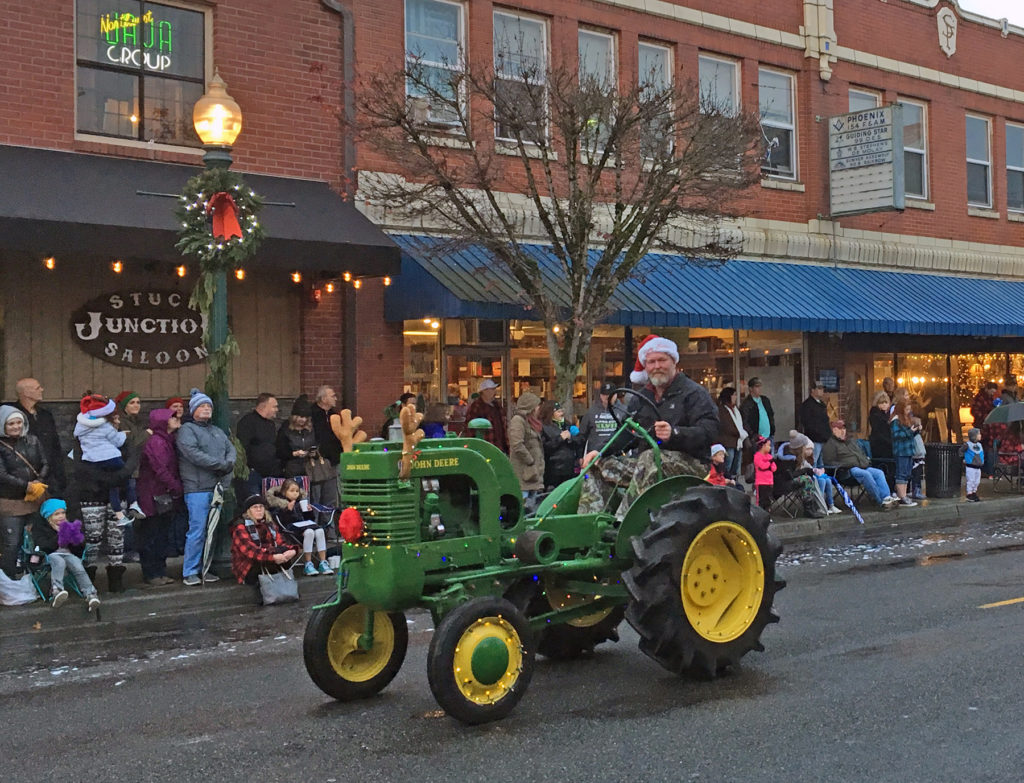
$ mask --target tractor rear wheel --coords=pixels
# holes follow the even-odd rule
[[[691,488],[682,498],[664,505],[643,534],[633,538],[634,564],[622,577],[631,597],[625,617],[641,637],[640,649],[672,673],[711,677],[739,664],[740,658],[751,650],[764,650],[759,638],[767,624],[779,621],[771,609],[775,594],[786,584],[775,576],[775,564],[782,547],[767,533],[768,516],[742,493],[731,489],[708,486]]]
[[[483,597],[470,600],[445,615],[434,632],[428,655],[428,682],[437,702],[448,714],[467,724],[479,724],[503,718],[514,708],[525,692],[534,669],[533,641],[526,618],[511,602],[498,597]]]
[[[341,701],[356,700],[374,695],[388,685],[402,667],[408,644],[408,630],[404,614],[400,612],[373,611],[373,641],[368,649],[360,648],[359,641],[365,632],[368,608],[357,603],[351,596],[345,595],[338,604],[314,610],[308,621],[303,642],[303,653],[306,669],[314,683],[326,694]]]

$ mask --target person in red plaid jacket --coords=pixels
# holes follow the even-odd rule
[[[256,584],[258,574],[264,569],[269,572],[275,572],[290,566],[299,553],[298,547],[287,545],[274,527],[267,522],[265,506],[266,502],[262,495],[251,495],[241,505],[242,516],[232,531],[231,561],[233,573],[240,584]]]

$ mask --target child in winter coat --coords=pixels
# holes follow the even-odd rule
[[[115,413],[116,405],[114,401],[97,394],[88,394],[81,400],[80,411],[74,431],[74,436],[80,444],[83,462],[88,462],[105,471],[116,472],[125,466],[120,450],[125,443],[127,436],[125,432],[121,432],[108,418]],[[109,502],[116,518],[120,520],[125,516],[121,506],[120,487],[111,487],[109,494]]]
[[[280,528],[302,538],[305,563],[304,574],[309,576],[334,574],[327,561],[325,531],[314,521],[312,512],[301,488],[297,482],[288,478],[280,485],[269,490],[266,496],[268,507],[276,522]],[[314,542],[316,544],[319,560],[319,568],[312,563],[312,554]]]
[[[66,517],[66,503],[62,500],[50,498],[42,503],[39,517],[33,522],[32,537],[36,548],[44,553],[51,570],[51,605],[56,609],[68,600],[69,594],[64,585],[64,574],[69,571],[74,577],[90,611],[101,605],[96,590],[88,576],[81,558],[84,547],[84,537],[81,521],[68,521]]]
[[[758,505],[767,512],[771,508],[773,497],[774,473],[778,469],[771,452],[771,440],[761,435],[757,440],[755,453],[752,457],[755,471],[755,488]]]
[[[985,458],[983,446],[981,442],[981,430],[977,428],[971,428],[968,433],[968,440],[961,449],[964,458],[966,483],[966,497],[969,502],[980,502],[977,492],[981,478],[981,473]]]
[[[718,486],[736,486],[735,480],[727,477],[725,473],[725,463],[727,452],[726,448],[721,444],[717,444],[711,445],[711,464],[709,472],[705,479],[708,483]]]

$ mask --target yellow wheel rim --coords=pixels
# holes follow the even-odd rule
[[[598,600],[601,596],[573,593],[560,586],[557,580],[549,576],[544,578],[544,592],[550,607],[554,610],[573,608]],[[590,614],[567,621],[567,625],[582,628],[590,627],[604,620],[612,611],[613,607],[607,607]]]
[[[346,609],[335,619],[327,639],[327,655],[334,670],[340,677],[351,682],[365,682],[378,675],[387,665],[394,651],[395,641],[394,629],[386,613],[378,611],[373,613],[373,644],[369,650],[359,649],[358,642],[365,630],[367,608],[357,604]]]
[[[518,679],[522,669],[523,652],[521,639],[513,626],[501,616],[491,616],[477,619],[463,633],[455,649],[453,659],[453,669],[456,685],[466,699],[478,704],[492,704],[498,702],[511,691]]]
[[[756,543],[748,531],[734,522],[722,521],[710,525],[700,532],[687,551],[682,568],[680,586],[683,610],[692,627],[704,638],[714,642],[728,642],[742,635],[755,619],[762,601],[765,577],[762,556]]]

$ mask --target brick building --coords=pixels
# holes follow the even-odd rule
[[[573,0],[508,3],[447,0],[394,0],[354,7],[359,70],[396,69],[404,51],[420,54],[462,50],[483,62],[497,56],[498,40],[512,26],[537,57],[574,67],[585,46],[599,45],[620,84],[636,83],[639,57],[663,57],[676,79],[692,79],[721,100],[759,109],[772,153],[735,229],[745,242],[740,258],[713,275],[683,268],[650,280],[633,292],[648,297],[648,306],[617,312],[598,331],[579,393],[585,395],[603,376],[624,376],[635,340],[651,329],[674,336],[682,347],[682,367],[713,390],[760,375],[781,414],[779,429],[787,429],[811,379],[822,379],[831,390],[832,407],[863,432],[873,392],[889,374],[911,389],[928,417],[931,439],[959,438],[969,398],[986,379],[1004,383],[1024,372],[1021,231],[1024,211],[1024,78],[1014,66],[1024,54],[1024,29],[964,12],[954,0],[765,0]],[[404,319],[407,386],[430,397],[471,392],[481,377],[500,377],[509,399],[526,384],[546,389],[551,375],[541,333],[514,301],[472,285],[474,260],[455,256],[441,262],[428,256],[423,223],[408,224],[365,203],[364,211],[398,238],[407,253],[402,276],[386,294],[385,320]],[[867,112],[898,104],[903,143],[895,155],[904,170],[905,202],[885,211],[834,216],[830,200],[829,119],[852,111]],[[361,146],[357,154],[359,171],[398,172],[392,162]],[[667,301],[665,290],[693,293]],[[493,124],[478,129],[482,139],[495,132]]]
[[[405,386],[432,398],[472,393],[482,377],[500,377],[506,397],[551,382],[542,332],[515,303],[455,283],[418,250],[427,226],[405,224],[363,199],[353,172],[403,172],[364,144],[355,149],[342,120],[352,112],[352,76],[400,68],[411,40],[492,59],[496,25],[513,25],[554,62],[575,62],[583,40],[603,47],[620,83],[636,80],[640,56],[663,58],[675,78],[695,80],[722,100],[760,109],[773,152],[735,230],[745,243],[741,258],[710,279],[682,267],[658,283],[680,295],[667,304],[659,292],[637,290],[648,305],[619,313],[599,328],[579,392],[584,399],[596,380],[626,374],[634,342],[653,328],[677,339],[684,369],[713,389],[759,375],[775,402],[783,429],[812,377],[827,381],[835,408],[862,430],[871,393],[891,374],[918,394],[939,438],[958,435],[963,398],[981,380],[1024,374],[1019,225],[1024,219],[1024,78],[1014,67],[1024,53],[1024,30],[965,13],[951,0],[764,0],[567,0],[505,4],[476,0],[383,0],[373,3],[301,0],[292,3],[170,0],[160,3],[42,0],[31,8],[2,1],[7,34],[0,43],[0,170],[6,186],[0,201],[0,323],[3,337],[0,380],[6,396],[20,375],[40,376],[51,399],[73,401],[86,387],[112,393],[132,387],[154,400],[185,391],[205,375],[202,363],[163,369],[112,363],[74,341],[69,314],[114,292],[189,291],[194,270],[179,278],[170,200],[138,192],[173,193],[202,164],[190,123],[191,105],[217,71],[244,111],[244,129],[233,150],[235,164],[271,202],[262,215],[270,238],[243,281],[230,280],[231,318],[243,350],[232,379],[232,397],[242,400],[267,387],[286,397],[332,382],[375,429],[382,405]],[[830,218],[828,118],[897,103],[902,107],[905,208]],[[401,276],[396,247],[353,209],[353,205],[404,247]]]

